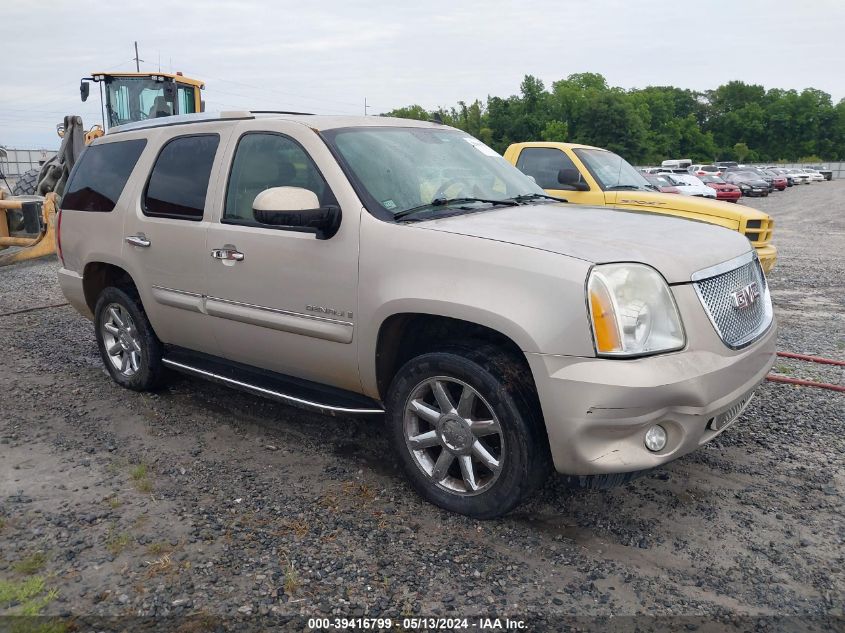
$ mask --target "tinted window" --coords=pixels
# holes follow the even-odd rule
[[[539,186],[544,189],[562,189],[557,176],[561,169],[576,169],[573,161],[563,152],[557,149],[547,148],[524,148],[520,154],[516,166],[524,173],[533,177]]]
[[[308,189],[316,194],[321,206],[335,203],[332,195],[320,172],[310,157],[300,145],[288,137],[267,133],[251,133],[243,136],[239,141],[229,178],[224,216],[225,220],[253,222],[253,201],[257,195],[268,188],[286,186]]]
[[[183,137],[176,138],[168,142],[160,152],[147,185],[144,197],[144,214],[152,216],[159,216],[195,220],[202,220],[210,174],[220,136],[215,134]]]
[[[100,212],[109,212],[113,210],[137,161],[146,145],[146,139],[137,139],[89,146],[83,153],[66,188],[61,206],[65,209]]]

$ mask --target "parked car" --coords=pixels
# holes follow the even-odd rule
[[[605,149],[579,144],[545,141],[514,143],[505,150],[505,159],[530,176],[550,195],[565,198],[571,203],[595,206],[608,206],[677,216],[734,228],[752,238],[765,272],[771,270],[776,263],[777,251],[771,242],[773,227],[771,216],[749,207],[728,204],[709,198],[675,195],[671,196],[653,191],[643,174],[618,155]]]
[[[795,168],[790,168],[786,171],[792,176],[793,181],[796,185],[799,184],[810,184],[811,180],[810,175],[806,173],[802,170]]]
[[[709,187],[698,178],[690,174],[684,174],[663,172],[665,173],[660,174],[668,178],[673,185],[679,190],[682,195],[710,198],[717,198],[714,188]]]
[[[715,165],[708,165],[693,165],[688,169],[689,173],[699,177],[709,175],[720,177],[723,172],[722,168]]]
[[[740,165],[735,161],[716,161],[715,165],[722,168],[723,170],[734,167],[738,167]]]
[[[728,183],[720,177],[713,175],[703,175],[700,178],[705,184],[715,190],[717,199],[732,202],[737,202],[740,198],[742,194],[738,186]]]
[[[755,172],[745,170],[728,170],[723,177],[727,183],[735,185],[740,188],[742,195],[753,197],[763,197],[768,196],[770,190],[769,185],[760,175]]]
[[[766,168],[766,169],[774,173],[782,176],[786,179],[788,188],[794,186],[794,180],[791,173],[790,174],[788,169],[787,169],[774,166]]]
[[[775,190],[774,183],[774,179],[770,176],[765,174],[760,170],[754,167],[746,166],[739,166],[741,167],[728,168],[724,174],[728,174],[732,172],[751,173],[755,175],[760,180],[766,182],[769,194]]]
[[[680,190],[672,184],[667,177],[658,174],[644,173],[645,179],[659,191],[662,193],[680,194]]]
[[[829,169],[820,168],[810,166],[806,167],[819,173],[823,176],[826,181],[831,181],[833,177],[833,171]]]
[[[787,188],[788,184],[786,177],[782,175],[771,170],[765,169],[756,170],[761,173],[765,176],[771,178],[772,184],[775,190],[782,191]]]
[[[67,184],[58,221],[59,285],[72,306],[93,321],[100,357],[114,382],[139,392],[160,385],[168,368],[317,411],[347,415],[384,413],[386,439],[414,488],[434,505],[482,519],[502,515],[543,484],[552,467],[591,486],[619,482],[690,452],[719,435],[740,416],[774,362],[776,331],[769,288],[754,249],[744,235],[712,224],[611,208],[592,209],[555,200],[490,148],[460,130],[432,123],[380,117],[338,117],[239,112],[152,120],[116,127],[87,147]]]
[[[679,169],[688,170],[692,163],[690,159],[671,159],[662,161],[661,166],[668,169]]]
[[[810,168],[804,168],[800,170],[809,176],[810,182],[822,182],[826,180],[826,179],[821,173],[814,169]]]

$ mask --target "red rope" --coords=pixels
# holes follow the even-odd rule
[[[788,352],[777,352],[777,356],[788,358],[802,360],[810,362],[840,366],[845,366],[845,362],[831,359]]]
[[[821,388],[842,392],[845,392],[845,385],[837,385],[828,383],[824,383],[799,379],[772,374],[768,374],[767,380],[777,382],[802,386]]]

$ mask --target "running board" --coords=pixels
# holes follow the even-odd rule
[[[378,402],[363,395],[305,380],[276,373],[208,355],[178,348],[168,348],[162,362],[168,368],[278,401],[291,406],[333,415],[381,414],[385,411]]]

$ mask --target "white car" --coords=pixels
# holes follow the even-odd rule
[[[683,174],[667,172],[661,172],[659,175],[667,177],[678,190],[684,195],[711,198],[715,199],[717,196],[715,189],[708,186],[697,177],[690,174]]]
[[[723,168],[710,164],[694,164],[689,167],[688,172],[696,177],[703,176],[712,176],[721,177],[723,173]]]
[[[789,174],[793,179],[793,184],[810,184],[811,180],[810,174],[800,169],[792,168],[787,170]]]
[[[823,182],[827,179],[819,172],[813,169],[809,168],[805,168],[800,170],[801,171],[809,176],[809,180],[812,182]]]

